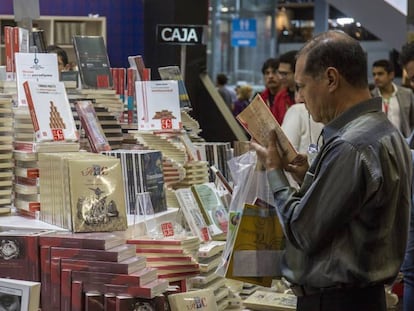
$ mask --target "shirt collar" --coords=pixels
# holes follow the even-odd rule
[[[329,123],[323,128],[322,135],[325,142],[329,140],[333,136],[342,128],[348,123],[362,115],[370,112],[374,112],[381,111],[382,103],[380,97],[376,97],[362,102],[350,108]]]

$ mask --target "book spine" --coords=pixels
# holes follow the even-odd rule
[[[50,310],[50,296],[51,292],[50,277],[50,254],[51,250],[50,247],[46,246],[41,246],[40,251],[41,273],[41,301],[42,309],[45,310]]]
[[[110,273],[95,272],[81,271],[72,271],[72,279],[81,281],[86,283],[87,282],[91,283],[104,284],[125,285],[138,286],[142,285],[141,276],[135,275],[120,274]]]
[[[20,52],[20,46],[19,41],[20,43],[19,27],[13,27],[12,31],[13,35],[13,41],[12,39],[13,47],[13,55],[12,59],[13,63],[13,71],[15,74],[16,70],[15,57],[15,53]]]
[[[23,87],[25,92],[28,105],[30,114],[35,132],[38,132],[40,127],[39,126],[38,120],[36,114],[33,101],[31,94],[30,88],[28,83],[27,81],[23,83]]]
[[[91,292],[86,292],[85,295],[85,311],[104,311],[104,296],[102,293],[93,291]]]
[[[108,293],[104,294],[104,311],[116,311],[116,295],[112,293]]]
[[[38,282],[40,282],[40,269],[39,254],[39,250],[38,237],[36,236],[27,236],[26,239],[26,246],[27,252],[26,256],[28,257],[28,270],[29,279],[27,280]]]
[[[84,311],[84,305],[83,301],[84,299],[83,290],[83,286],[82,282],[78,281],[72,281],[72,285],[71,292],[72,292],[71,301],[72,311]],[[52,310],[50,309],[44,309],[47,310]]]
[[[72,297],[71,288],[72,281],[71,276],[71,271],[72,270],[68,269],[61,268],[61,285],[60,283],[61,289],[61,311],[71,311],[71,295]]]
[[[60,291],[61,289],[61,275],[60,258],[52,257],[50,261],[50,268],[51,290],[51,306],[52,310],[59,310],[61,303],[60,299],[61,295]]]
[[[66,258],[70,258],[88,260],[106,261],[117,262],[118,260],[118,252],[110,252],[102,250],[83,249],[77,248],[68,248],[52,247],[51,252],[51,256],[53,257]]]
[[[134,297],[127,295],[117,295],[116,298],[116,311],[134,311],[135,309],[135,301]]]
[[[14,76],[13,74],[14,70],[13,65],[13,35],[13,27],[9,26],[5,26],[4,29],[5,50],[6,62],[6,80],[14,80]]]

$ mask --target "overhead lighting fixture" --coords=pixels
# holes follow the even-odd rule
[[[351,24],[355,21],[354,20],[353,18],[345,17],[343,18],[337,18],[336,21],[339,25],[344,26],[350,24]]]

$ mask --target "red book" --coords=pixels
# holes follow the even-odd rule
[[[50,261],[50,274],[51,294],[50,292],[51,300],[51,310],[59,310],[61,303],[60,299],[61,293],[61,275],[60,258],[52,257]]]
[[[93,261],[89,260],[71,259],[61,259],[61,269],[67,269],[79,271],[100,272],[114,273],[121,274],[129,274],[140,270],[146,267],[146,258],[142,256],[134,256],[132,257],[120,262]]]
[[[41,274],[41,305],[43,310],[49,310],[51,303],[50,299],[51,291],[51,282],[50,277],[51,261],[50,263],[51,258],[50,256],[51,248],[47,246],[41,246],[40,249]]]
[[[86,292],[85,293],[85,311],[104,311],[104,296],[102,293],[95,291],[88,291]]]
[[[44,235],[40,240],[40,245],[55,246],[59,247],[72,248],[80,248],[91,249],[104,250],[112,248],[120,245],[125,244],[125,239],[122,233],[96,232],[88,233],[57,232],[52,234]]]
[[[151,299],[159,295],[167,290],[168,286],[168,281],[166,280],[157,279],[142,286],[136,286],[105,284],[106,292],[109,292],[117,294],[127,294],[135,297]]]
[[[72,280],[76,280],[81,281],[85,283],[108,284],[122,285],[141,286],[156,279],[157,277],[156,268],[145,268],[140,271],[134,273],[128,274],[103,273],[99,272],[77,271],[72,271]]]
[[[104,295],[104,310],[107,311],[116,311],[116,295],[112,293],[107,293],[105,294]]]
[[[130,295],[117,295],[116,298],[116,311],[134,311],[135,309],[135,298]]]
[[[13,63],[13,45],[14,47],[13,40],[13,27],[11,26],[5,26],[4,29],[4,38],[5,46],[6,66],[6,70],[7,80],[13,80],[13,74],[14,70]]]
[[[72,288],[71,290],[72,294],[71,301],[72,311],[84,311],[84,302],[83,296],[84,298],[83,291],[83,286],[82,282],[78,281],[72,281]],[[48,310],[50,309],[44,309],[46,310],[44,311]]]
[[[61,269],[61,303],[60,310],[63,311],[71,311],[71,294],[72,296],[71,289],[72,282],[71,275],[71,270],[67,269]]]
[[[110,249],[104,250],[89,249],[79,248],[74,248],[52,247],[51,250],[51,257],[68,258],[86,260],[98,261],[102,261],[119,262],[131,257],[135,256],[135,247],[132,245],[124,244]]]
[[[14,229],[0,232],[1,249],[3,250],[0,254],[0,277],[24,280],[40,282],[39,240],[39,236],[48,232],[48,230],[24,229]]]

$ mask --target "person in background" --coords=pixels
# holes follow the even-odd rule
[[[403,136],[391,123],[382,111],[381,98],[372,98],[368,87],[367,60],[365,52],[358,41],[341,31],[328,31],[318,35],[304,45],[297,55],[295,79],[299,93],[314,120],[325,124],[322,132],[323,144],[311,165],[306,160],[306,155],[301,154],[293,162],[286,164],[286,160],[278,152],[276,146],[276,134],[273,130],[265,147],[253,141],[251,145],[266,168],[270,188],[273,192],[280,221],[285,230],[286,246],[281,262],[281,271],[297,298],[297,311],[386,311],[386,306],[384,285],[392,282],[398,274],[405,253],[408,230],[408,220],[411,201],[412,162],[410,150]],[[298,191],[290,187],[283,169],[293,173],[302,186]]]
[[[238,87],[237,98],[237,100],[233,103],[232,110],[234,116],[236,116],[248,106],[250,102],[251,96],[252,98],[253,89],[250,85],[246,84]]]
[[[274,105],[274,101],[278,93],[283,87],[277,72],[279,65],[279,60],[276,58],[269,58],[263,63],[262,68],[262,72],[264,80],[265,88],[260,94],[262,98],[266,103],[271,110]]]
[[[403,311],[411,311],[414,307],[414,190],[413,188],[412,197],[412,205],[410,217],[410,225],[408,241],[404,261],[402,268],[404,284],[403,307]],[[411,42],[404,45],[400,54],[400,61],[406,73],[407,82],[409,83],[414,90],[414,42]],[[407,140],[411,149],[414,150],[414,131]]]
[[[292,50],[281,55],[279,59],[278,74],[281,82],[284,87],[281,90],[277,95],[274,101],[274,105],[271,109],[272,113],[275,117],[279,124],[282,124],[285,115],[288,108],[295,104],[295,86],[296,88],[294,77],[296,57],[297,50]]]
[[[296,92],[295,97],[296,104],[291,106],[287,111],[281,126],[292,145],[300,153],[309,153],[308,156],[313,156],[311,155],[319,149],[318,142],[323,126],[323,124],[319,122],[315,122],[310,115],[303,101],[298,92]]]
[[[414,129],[414,94],[411,89],[396,85],[393,81],[395,76],[394,68],[391,62],[385,59],[381,59],[374,62],[372,66],[372,73],[374,80],[375,87],[371,92],[373,96],[380,96],[382,99],[382,109],[394,126],[399,129],[404,136],[407,137],[411,134]]]
[[[47,52],[50,53],[55,53],[57,54],[58,62],[58,66],[59,72],[66,71],[70,70],[71,68],[66,51],[62,48],[56,45],[50,45],[48,46],[47,47]]]
[[[234,91],[227,87],[228,80],[227,76],[223,73],[221,73],[216,76],[216,86],[219,93],[230,110],[232,109],[232,104],[235,98],[236,98],[235,91]]]

